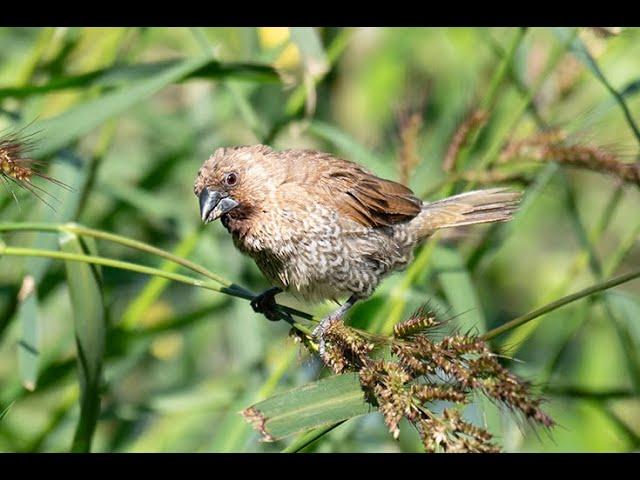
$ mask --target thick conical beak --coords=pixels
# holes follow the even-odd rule
[[[237,201],[230,197],[217,191],[206,188],[205,187],[199,195],[199,201],[201,217],[202,221],[206,224],[217,219],[221,216],[239,205]]]

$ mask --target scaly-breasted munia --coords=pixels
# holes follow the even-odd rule
[[[498,188],[472,191],[429,203],[418,199],[410,189],[398,183],[380,178],[355,163],[313,150],[294,150],[276,151],[264,145],[218,148],[200,169],[195,182],[194,193],[199,199],[202,220],[206,223],[219,219],[231,234],[236,247],[253,258],[259,268],[274,286],[252,301],[253,309],[277,320],[274,296],[283,290],[305,301],[349,298],[339,309],[321,321],[314,333],[323,352],[323,334],[328,324],[341,318],[356,301],[369,297],[387,274],[405,268],[412,260],[415,247],[439,229],[473,224],[508,221],[515,210],[521,194]]]

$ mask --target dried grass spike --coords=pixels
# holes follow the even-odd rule
[[[59,201],[56,197],[46,190],[33,182],[34,176],[70,191],[74,189],[64,183],[46,174],[39,169],[46,165],[31,158],[28,154],[33,148],[37,133],[23,134],[26,127],[19,131],[0,134],[0,178],[8,191],[14,198],[19,205],[15,192],[9,187],[13,184],[22,189],[26,190],[52,209],[56,209],[44,198],[47,197],[54,201]]]
[[[625,162],[609,148],[588,144],[567,144],[564,134],[557,130],[552,130],[539,133],[523,140],[510,142],[503,150],[500,158],[503,163],[519,157],[531,159],[541,162],[547,162],[552,161],[572,167],[582,168],[611,175],[625,182],[640,186],[640,162]]]
[[[401,147],[399,156],[400,176],[400,183],[407,185],[410,176],[415,167],[419,164],[420,159],[417,153],[417,143],[420,130],[423,124],[423,119],[421,114],[417,113],[413,113],[407,116],[401,116],[400,121],[400,133]]]
[[[484,125],[488,119],[489,115],[487,111],[480,109],[475,109],[470,112],[464,120],[458,127],[452,138],[446,153],[442,167],[444,172],[450,172],[455,170],[457,159],[460,151],[467,143],[472,134]]]

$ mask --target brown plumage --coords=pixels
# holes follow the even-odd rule
[[[407,266],[412,261],[414,248],[438,229],[473,224],[510,220],[521,194],[500,189],[492,189],[469,192],[431,203],[422,202],[410,189],[398,183],[380,178],[355,163],[313,150],[275,151],[265,145],[219,148],[202,166],[195,181],[194,192],[199,198],[202,219],[207,223],[219,218],[232,236],[235,245],[243,252],[251,256],[264,274],[275,286],[251,304],[255,309],[274,319],[273,296],[283,290],[308,301],[349,297],[342,307],[322,322],[316,331],[322,347],[322,334],[328,322],[340,318],[353,303],[371,295],[384,276]]]

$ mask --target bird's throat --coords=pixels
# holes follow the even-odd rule
[[[251,223],[248,218],[242,217],[238,217],[232,213],[226,213],[221,218],[221,222],[222,224],[232,236],[242,242],[247,235],[249,234],[250,230],[250,225]]]

